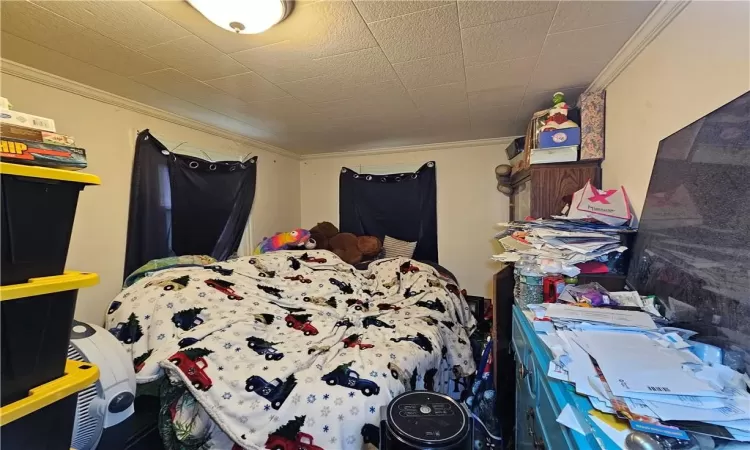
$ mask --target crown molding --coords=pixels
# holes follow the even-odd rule
[[[586,90],[586,92],[594,92],[605,90],[619,75],[660,33],[692,0],[662,0],[655,8],[633,35],[603,69]]]
[[[468,148],[493,145],[498,145],[507,146],[515,137],[497,138],[447,142],[428,144],[423,144],[383,148],[322,153],[301,155],[303,161],[308,160],[349,157],[380,155],[411,152],[415,152],[459,148]]]
[[[0,57],[0,72],[97,101],[192,129],[208,134],[224,138],[242,144],[294,159],[299,161],[300,155],[278,147],[214,126],[132,100],[80,83]]]

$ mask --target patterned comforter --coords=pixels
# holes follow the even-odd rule
[[[440,277],[433,268],[407,259],[387,259],[371,264],[367,271],[357,271],[329,251],[272,253],[199,267],[184,267],[158,271],[142,279],[120,293],[108,311],[107,326],[132,355],[139,383],[151,382],[167,375],[174,385],[183,383],[192,396],[174,401],[169,407],[172,420],[182,425],[182,438],[200,441],[200,448],[292,449],[360,449],[372,436],[373,425],[379,424],[379,407],[406,390],[422,388],[446,392],[456,378],[474,373],[474,364],[468,342],[475,323],[455,283]]]

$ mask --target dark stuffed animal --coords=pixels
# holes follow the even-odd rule
[[[310,230],[311,234],[311,238],[315,240],[316,244],[316,249],[330,250],[329,239],[337,235],[339,232],[338,228],[330,222],[320,222]]]
[[[330,250],[338,256],[345,262],[353,265],[359,263],[362,259],[362,254],[357,245],[358,238],[354,234],[348,233],[340,233],[329,239]]]
[[[329,222],[320,222],[310,230],[311,238],[315,240],[316,244],[316,249],[331,251],[348,264],[355,265],[365,259],[369,260],[374,258],[382,251],[382,244],[378,238],[374,236],[356,236],[350,233],[340,233],[337,227]]]
[[[357,247],[362,254],[364,259],[372,259],[378,256],[382,249],[382,245],[381,240],[374,236],[359,236],[357,239]]]

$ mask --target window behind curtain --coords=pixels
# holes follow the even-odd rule
[[[247,225],[255,193],[255,183],[257,172],[257,156],[244,162],[230,161],[211,161],[175,154],[168,151],[165,146],[145,130],[137,136],[132,178],[124,278],[150,260],[168,257],[195,254],[206,254],[221,260],[225,259],[237,250]]]

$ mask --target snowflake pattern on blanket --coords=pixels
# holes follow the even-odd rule
[[[299,252],[281,251],[199,267],[181,267],[156,271],[121,292],[108,310],[107,327],[131,354],[140,384],[167,377],[174,384],[184,385],[195,401],[180,400],[180,417],[199,416],[204,427],[193,426],[185,439],[200,440],[202,448],[241,449],[303,448],[310,449],[359,449],[372,442],[371,429],[379,424],[379,408],[405,390],[426,389],[447,392],[457,389],[457,378],[475,372],[468,336],[476,324],[457,286],[426,265],[402,258],[379,260],[360,272],[328,251],[307,251],[304,257]],[[185,435],[185,427],[175,434]]]

